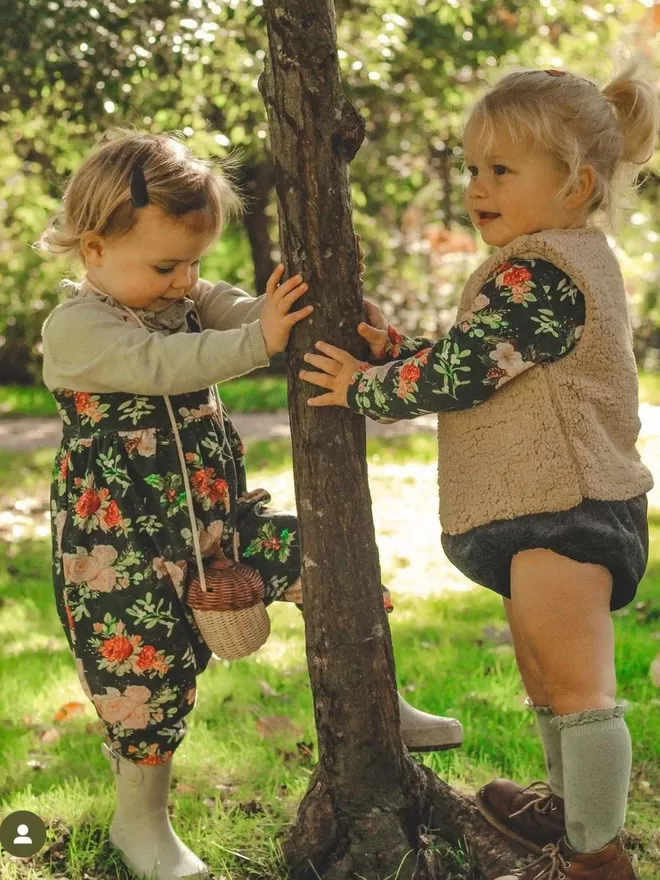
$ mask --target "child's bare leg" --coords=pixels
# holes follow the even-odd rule
[[[504,599],[504,606],[511,632],[516,661],[527,695],[534,706],[548,706],[548,702],[544,687],[543,677],[538,663],[523,633],[521,624],[517,621],[513,604],[510,599]]]
[[[615,707],[616,683],[614,664],[614,642],[610,606],[612,582],[610,573],[604,567],[580,563],[547,550],[523,551],[514,557],[511,569],[511,594],[517,630],[528,646],[540,669],[548,702],[556,716],[600,708]]]
[[[571,846],[579,852],[592,852],[603,848],[619,833],[624,821],[631,762],[630,739],[621,707],[617,707],[613,628],[610,614],[611,574],[601,566],[580,563],[547,550],[538,549],[519,553],[514,558],[511,571],[511,595],[517,634],[526,642],[540,670],[548,703],[555,717],[552,722],[559,729],[562,755],[567,835]]]

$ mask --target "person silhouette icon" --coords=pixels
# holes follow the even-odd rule
[[[0,854],[4,849],[11,855],[23,859],[36,855],[45,845],[47,834],[47,829],[43,820],[36,814],[27,810],[18,810],[7,815],[0,823]],[[0,874],[4,875],[0,868]]]
[[[16,844],[32,844],[32,839],[28,836],[29,827],[25,824],[20,824],[17,828],[18,836],[15,837],[13,843]]]

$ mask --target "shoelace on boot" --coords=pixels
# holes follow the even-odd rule
[[[535,861],[525,867],[514,874],[514,876],[518,876],[529,875],[528,872],[535,868],[539,868],[539,872],[530,877],[530,880],[566,880],[566,872],[570,867],[570,862],[565,859],[558,844],[547,844],[543,849],[540,857]]]
[[[510,814],[509,819],[519,816],[532,809],[538,813],[543,814],[556,810],[556,805],[554,802],[556,796],[548,784],[544,781],[539,780],[532,783],[521,791],[524,792],[528,791],[537,793],[538,797],[524,805],[521,809]]]

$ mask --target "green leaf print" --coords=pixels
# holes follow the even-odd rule
[[[136,522],[138,526],[138,532],[152,536],[163,529],[163,525],[157,516],[153,515],[144,515],[137,518]]]
[[[442,351],[437,363],[433,365],[433,369],[443,377],[444,381],[441,389],[434,389],[434,393],[447,394],[456,399],[456,389],[463,385],[469,384],[469,379],[461,380],[458,373],[470,373],[471,367],[460,363],[471,355],[469,350],[461,350],[456,343],[452,345],[448,340]]]
[[[64,424],[71,425],[71,421],[66,411],[63,406],[58,402],[60,401],[55,400],[57,411]]]
[[[180,662],[183,668],[190,668],[196,666],[196,661],[194,652],[191,646],[188,646],[180,658]]]
[[[201,442],[201,446],[208,450],[212,457],[221,459],[224,462],[229,461],[232,457],[231,452],[228,451],[224,444],[220,444],[215,438],[209,437],[205,437]]]
[[[135,397],[119,405],[118,410],[123,413],[120,417],[120,420],[130,419],[135,426],[143,416],[151,412],[155,409],[154,405],[149,403],[148,399],[143,397]]]
[[[501,312],[483,312],[474,317],[478,318],[479,322],[485,325],[491,329],[497,329],[507,327],[509,326],[509,322],[503,319]]]
[[[102,467],[104,479],[109,483],[117,483],[125,489],[131,485],[126,468],[119,467],[121,460],[119,456],[114,457],[114,450],[111,446],[107,454],[100,453],[97,459],[98,464]]]
[[[134,618],[136,622],[148,629],[152,629],[157,625],[165,626],[168,631],[168,636],[171,636],[173,628],[178,619],[172,614],[172,608],[171,603],[166,610],[163,610],[164,599],[160,599],[157,605],[154,605],[152,593],[148,592],[143,599],[138,599],[133,606],[127,609],[127,614]]]
[[[382,388],[378,383],[373,387],[374,399],[374,405],[377,407],[384,407],[387,401],[387,397]]]
[[[284,563],[290,555],[290,546],[293,542],[296,533],[283,528],[277,535],[275,526],[273,522],[269,522],[260,528],[257,536],[253,539],[242,555],[249,558],[253,556],[262,555],[269,561],[276,559]]]
[[[540,325],[535,332],[535,336],[542,333],[547,333],[556,338],[560,337],[556,329],[560,326],[559,322],[555,319],[553,311],[548,309],[539,309],[538,312],[539,317],[535,316],[532,316],[531,321]]]

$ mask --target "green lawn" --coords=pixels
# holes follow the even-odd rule
[[[0,455],[0,508],[14,511],[19,521],[27,499],[34,496],[37,530],[0,548],[0,817],[17,808],[35,811],[49,823],[49,849],[33,860],[19,861],[0,854],[1,880],[95,880],[125,876],[105,839],[112,808],[111,775],[101,755],[95,715],[82,695],[53,604],[47,540],[38,533],[45,528],[45,492],[52,449],[29,455]],[[504,625],[500,601],[482,589],[471,587],[441,556],[437,534],[433,438],[370,441],[369,458],[375,518],[385,580],[392,589],[396,607],[391,621],[400,683],[410,701],[424,709],[459,716],[467,729],[464,749],[426,757],[424,761],[452,784],[471,791],[497,774],[528,781],[543,777],[543,765],[531,715],[526,711],[510,645],[498,644],[497,633]],[[260,653],[239,662],[214,664],[200,679],[199,698],[188,735],[176,754],[172,820],[182,837],[208,862],[219,880],[285,879],[278,860],[278,834],[286,828],[308,783],[313,764],[307,745],[315,742],[300,617],[294,607],[280,605],[272,609],[273,635]],[[636,746],[628,825],[634,837],[641,880],[660,877],[660,691],[651,681],[648,668],[660,649],[660,510],[652,513],[652,560],[638,598],[641,604],[615,616],[620,692],[631,704],[628,720]],[[293,496],[286,442],[253,444],[248,451],[250,484],[269,486],[277,503],[290,504]],[[262,736],[271,716],[287,716],[292,726],[278,735]],[[60,723],[54,720],[56,712],[68,703],[83,703],[82,713]],[[397,496],[396,511],[390,501],[394,490]],[[447,873],[447,880],[465,875]]]
[[[255,375],[234,380],[221,384],[219,388],[223,401],[230,412],[243,413],[273,412],[287,407],[286,377],[278,376]],[[6,386],[0,385],[0,418],[24,416],[45,417],[57,415],[53,399],[50,393],[43,387]],[[660,376],[644,372],[640,377],[640,401],[660,406]]]
[[[226,406],[230,412],[241,413],[274,412],[287,407],[286,377],[257,374],[247,378],[234,379],[220,385],[219,390]],[[26,416],[41,417],[58,416],[53,397],[47,389],[41,386],[33,387],[10,385],[0,385],[0,418]]]

